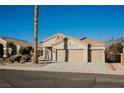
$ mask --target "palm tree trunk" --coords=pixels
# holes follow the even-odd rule
[[[34,10],[34,59],[33,63],[38,63],[37,48],[38,50],[38,5],[35,5]]]

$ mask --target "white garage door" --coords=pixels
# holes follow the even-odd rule
[[[91,62],[104,62],[104,52],[101,50],[92,50],[91,53]]]
[[[69,50],[69,62],[74,62],[78,63],[79,62],[83,62],[83,58],[84,60],[83,55],[83,50]]]
[[[65,50],[57,50],[57,62],[64,62],[65,60]]]

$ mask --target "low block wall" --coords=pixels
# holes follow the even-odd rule
[[[121,53],[121,63],[124,63],[124,53]]]

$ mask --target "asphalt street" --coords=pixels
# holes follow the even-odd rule
[[[0,72],[0,87],[3,88],[124,88],[124,76],[122,75],[113,75],[95,74],[81,73],[77,73],[59,72],[53,72],[37,71],[33,71],[15,70],[9,70],[1,69]]]

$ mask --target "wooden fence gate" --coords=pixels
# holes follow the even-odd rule
[[[105,61],[108,63],[120,63],[121,61],[121,54],[114,54],[106,53],[105,56]]]

